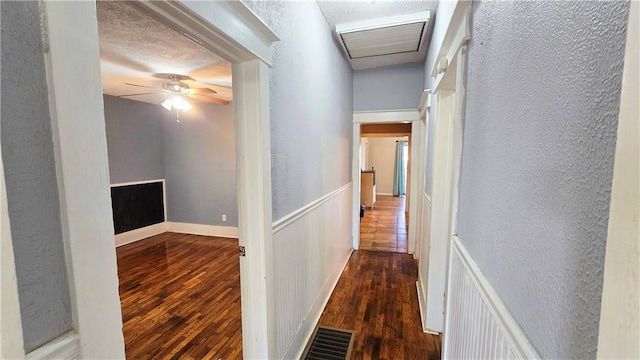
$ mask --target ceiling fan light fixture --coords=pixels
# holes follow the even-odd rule
[[[178,96],[174,96],[167,99],[161,103],[162,106],[169,111],[173,110],[173,109],[181,111],[187,111],[191,109],[192,105],[187,101],[183,98]]]

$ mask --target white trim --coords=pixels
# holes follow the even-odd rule
[[[49,52],[44,54],[48,81],[49,100],[56,165],[63,237],[73,317],[73,327],[77,332],[80,339],[80,357],[103,358],[121,358],[125,356],[118,282],[111,203],[109,188],[108,164],[100,71],[98,33],[95,2],[44,2],[49,42]]]
[[[372,111],[353,111],[353,122],[356,123],[366,124],[385,123],[408,123],[416,120],[420,118],[420,112],[416,109],[396,109],[392,110]]]
[[[239,245],[245,246],[246,255],[240,258],[241,273],[243,356],[248,359],[257,358],[275,358],[277,343],[276,334],[274,260],[272,236],[271,160],[270,144],[269,70],[266,64],[257,59],[239,64],[233,64],[232,73],[234,81],[233,91],[234,99],[234,120],[236,140],[236,166],[238,186],[239,232]]]
[[[162,182],[164,187],[165,181],[165,179],[160,178],[162,179],[155,179],[147,180],[135,181],[129,182],[115,183],[110,184],[110,187],[117,187],[135,185],[146,184],[158,182]]]
[[[17,279],[15,267],[15,262],[9,216],[8,209],[4,169],[1,150],[0,148],[0,260],[0,358],[5,359],[24,358],[23,336]]]
[[[422,328],[423,332],[427,333],[429,331],[428,330],[424,321],[425,317],[425,310],[423,307],[423,303],[426,303],[424,291],[422,287],[422,281],[420,273],[418,273],[418,281],[416,281],[416,287],[419,306],[419,310]]]
[[[335,30],[338,34],[354,32],[368,30],[383,27],[388,27],[412,23],[429,22],[431,18],[431,10],[424,11],[415,13],[387,16],[375,19],[360,20],[336,25]]]
[[[622,80],[616,144],[607,235],[602,295],[597,352],[597,359],[625,359],[640,358],[640,288],[640,228],[639,224],[640,212],[640,145],[638,139],[640,132],[640,122],[638,122],[640,90],[639,82],[640,76],[637,60],[640,56],[640,3],[632,1],[630,5],[623,73]]]
[[[471,0],[460,0],[457,4],[447,30],[437,57],[431,72],[431,76],[435,78],[433,85],[433,92],[438,92],[442,80],[446,71],[461,47],[466,44],[471,38],[471,12],[472,4]],[[438,69],[441,63],[448,64],[444,68]]]
[[[337,189],[310,203],[301,208],[296,210],[273,223],[273,234],[275,234],[284,228],[296,221],[300,218],[344,191],[347,190],[353,186],[353,182],[350,182]]]
[[[329,301],[334,290],[354,250],[352,250],[342,266],[338,274],[333,281],[327,283],[322,291],[326,294],[323,298],[319,298],[309,312],[311,314],[315,314],[311,317],[307,317],[301,325],[301,329],[305,328],[305,327],[309,329],[305,335],[301,339],[303,340],[297,343],[297,344],[293,341],[281,359],[301,359],[306,345],[312,335],[316,325],[319,321],[324,309]]]
[[[394,196],[394,194],[392,193],[385,193],[377,192],[376,195],[387,196]]]
[[[187,234],[199,235],[228,238],[238,238],[238,227],[199,224],[176,222],[166,222],[165,231]]]
[[[361,160],[360,151],[361,127],[359,123],[354,123],[352,130],[352,166],[351,170],[353,187],[352,196],[352,246],[354,250],[358,250],[360,241],[360,225],[361,217],[360,219],[361,201],[361,170],[362,166],[360,163]]]
[[[95,2],[45,2],[51,52],[46,56],[53,133],[61,207],[61,214],[74,321],[73,327],[78,331],[81,348],[80,357],[103,358],[125,358],[111,210],[106,142],[100,73],[99,52]],[[267,63],[271,61],[271,42],[276,38],[243,3],[235,1],[219,2],[199,2],[147,1],[140,3],[156,17],[173,28],[190,35],[209,49],[233,63],[234,120],[235,128],[240,244],[247,248],[247,256],[240,259],[241,274],[243,354],[245,358],[273,358],[276,348],[274,309],[271,202],[269,99],[269,76]]]
[[[148,238],[152,236],[158,235],[163,233],[167,231],[167,224],[168,223],[164,222],[159,223],[136,229],[118,234],[115,235],[115,246],[118,247]]]
[[[500,296],[482,272],[461,242],[455,234],[452,238],[452,249],[451,256],[454,256],[454,251],[459,257],[470,275],[471,280],[474,282],[491,314],[508,340],[511,346],[516,353],[516,358],[531,359],[538,359],[540,358],[530,341],[511,314],[502,300]],[[450,297],[447,301],[448,308],[453,300]],[[443,351],[443,358],[447,358],[447,354]]]
[[[188,34],[199,42],[206,48],[233,63],[239,63],[258,58],[270,66],[272,62],[271,43],[280,40],[248,7],[239,1],[150,1],[146,0],[138,2],[173,26]]]
[[[59,337],[34,350],[26,355],[26,360],[41,360],[56,359],[71,360],[80,358],[80,340],[78,335],[74,332],[70,332]]]
[[[391,123],[412,123],[412,129],[411,145],[412,149],[410,162],[411,174],[407,196],[409,207],[408,253],[414,253],[415,249],[417,222],[416,217],[418,213],[416,206],[421,206],[420,195],[424,186],[418,184],[420,180],[420,173],[424,172],[425,162],[420,160],[419,152],[424,152],[426,139],[419,136],[421,123],[420,112],[416,109],[396,109],[392,110],[370,111],[353,111],[352,152],[352,163],[353,193],[352,207],[353,215],[353,248],[358,250],[360,241],[359,231],[360,225],[360,173],[361,169],[359,148],[362,124]],[[410,199],[418,199],[416,202]]]
[[[418,108],[421,117],[424,117],[428,109],[430,108],[431,104],[431,90],[429,89],[424,89],[420,99]]]

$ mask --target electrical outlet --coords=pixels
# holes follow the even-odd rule
[[[224,222],[228,221],[227,220],[226,214],[223,214],[222,217],[222,221]]]

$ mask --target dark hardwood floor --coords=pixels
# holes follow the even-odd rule
[[[165,233],[145,240],[117,248],[117,253],[126,355],[130,359],[242,359],[242,348],[239,264],[237,239],[229,239],[171,233]]]
[[[386,252],[361,251],[354,251],[319,321],[320,325],[356,331],[355,342],[352,352],[352,359],[441,359],[441,337],[423,333],[420,319],[416,288],[417,272],[417,264],[411,255]]]
[[[407,253],[407,217],[405,213],[405,197],[400,197],[378,195],[374,209],[366,208],[365,214],[360,223],[360,250],[386,251],[391,252]]]

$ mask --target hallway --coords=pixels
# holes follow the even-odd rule
[[[355,331],[355,340],[352,352],[352,359],[441,359],[441,337],[423,333],[421,324],[416,290],[417,270],[417,263],[411,255],[364,251],[354,251],[319,321],[319,325]]]
[[[407,253],[407,229],[408,221],[405,212],[405,197],[397,197],[386,195],[378,195],[375,207],[374,209],[367,208],[363,217],[360,223],[360,250],[366,250],[392,252]]]

